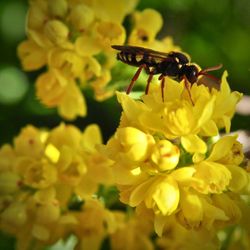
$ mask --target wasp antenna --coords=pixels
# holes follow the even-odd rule
[[[213,66],[202,70],[197,74],[200,75],[206,75],[207,72],[212,71],[218,70],[222,68],[223,66],[223,64],[218,64],[220,65]]]

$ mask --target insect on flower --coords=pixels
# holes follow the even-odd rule
[[[160,74],[159,78],[158,78],[161,82],[161,87],[162,99],[164,102],[164,95],[165,77],[167,76],[177,80],[178,81],[184,80],[184,83],[189,95],[192,102],[193,103],[191,96],[190,87],[189,82],[192,86],[193,83],[197,82],[199,76],[203,75],[208,77],[218,82],[217,78],[211,75],[207,74],[207,72],[220,69],[222,66],[221,64],[216,66],[204,69],[199,71],[196,65],[191,64],[187,56],[180,52],[175,52],[173,51],[168,53],[160,52],[146,48],[136,46],[120,45],[112,45],[112,49],[113,48],[119,51],[117,55],[117,59],[129,65],[139,67],[132,79],[126,91],[128,95],[131,91],[143,68],[149,76],[147,82],[145,93],[147,94],[149,90],[150,83],[154,75]]]

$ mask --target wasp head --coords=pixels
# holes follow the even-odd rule
[[[186,77],[188,81],[192,84],[196,82],[198,78],[199,74],[198,68],[194,65],[183,65],[180,71],[180,78]]]

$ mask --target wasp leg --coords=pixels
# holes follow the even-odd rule
[[[145,93],[146,94],[148,94],[149,90],[150,82],[151,82],[153,77],[153,73],[149,72],[149,76],[147,82]]]
[[[161,74],[158,79],[161,80],[161,92],[162,100],[164,103],[164,95],[165,81],[165,76],[162,74]]]
[[[144,64],[140,65],[140,66],[133,77],[126,91],[126,94],[129,94],[131,91],[133,87],[141,72],[143,68],[146,69],[147,67],[147,65],[145,64]]]
[[[184,80],[185,88],[187,89],[188,93],[189,96],[193,106],[194,106],[194,103],[192,99],[190,88],[190,86],[186,77],[184,75]]]

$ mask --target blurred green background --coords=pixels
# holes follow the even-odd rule
[[[141,0],[137,9],[142,9],[150,7],[158,10],[164,18],[164,26],[158,37],[170,35],[179,46],[192,57],[192,61],[197,63],[204,68],[222,63],[229,73],[229,82],[232,89],[242,92],[246,95],[250,95],[250,0],[212,0],[208,1],[196,0]],[[34,93],[34,82],[39,72],[26,73],[22,72],[21,67],[16,55],[16,48],[20,41],[25,40],[25,16],[28,6],[27,0],[0,1],[0,124],[0,145],[6,142],[11,142],[13,137],[19,133],[21,127],[30,124],[41,127],[48,127],[52,128],[59,124],[62,120],[53,109],[51,110],[42,107],[36,99]],[[86,118],[77,119],[74,124],[81,128],[90,123],[98,123],[101,127],[105,142],[112,134],[119,123],[120,109],[115,97],[101,103],[92,100],[91,94],[87,92],[88,114]],[[232,129],[250,129],[250,116],[236,115],[233,121]],[[11,249],[13,241],[0,236],[0,249]],[[214,74],[218,76],[223,70]]]

